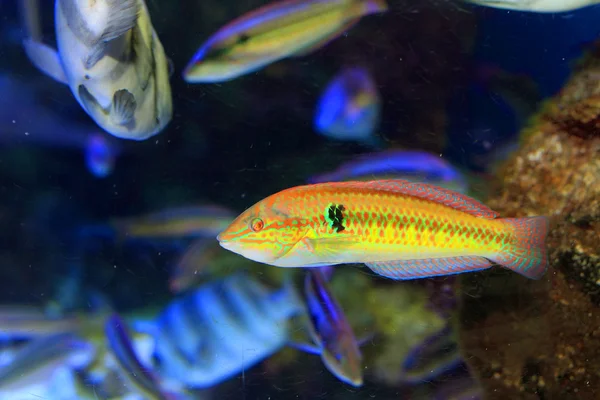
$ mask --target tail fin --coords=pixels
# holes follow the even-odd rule
[[[373,14],[376,13],[380,13],[388,11],[388,6],[386,0],[362,0],[361,3],[363,3],[363,15]]]
[[[539,216],[540,217],[517,218],[507,218],[502,220],[513,227],[516,238],[515,242],[504,252],[490,259],[497,263],[531,279],[540,279],[547,269],[548,262],[545,245],[545,241],[549,228],[549,221],[547,217]]]

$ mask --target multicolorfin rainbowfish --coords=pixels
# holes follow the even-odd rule
[[[235,215],[232,211],[220,206],[208,204],[201,205],[176,207],[136,217],[117,219],[111,223],[119,235],[132,239],[153,238],[196,237],[214,237],[232,221]]]
[[[360,351],[358,342],[351,327],[346,318],[343,310],[329,289],[326,280],[325,274],[319,269],[311,269],[306,273],[304,290],[307,305],[308,329],[315,345],[292,345],[310,353],[319,354],[328,370],[343,382],[359,387],[363,385],[362,360],[362,355]]]
[[[285,0],[275,2],[248,13],[226,25],[209,38],[194,56],[184,71],[184,79],[191,83],[227,81],[258,70],[276,61],[292,56],[304,55],[322,47],[348,30],[364,16],[387,11],[388,7],[385,0]]]
[[[335,170],[309,178],[309,183],[318,183],[338,181],[366,181],[384,179],[404,179],[410,181],[427,183],[463,193],[467,191],[468,187],[465,177],[454,166],[438,155],[423,151],[415,150],[388,150],[361,155],[354,160],[342,164]]]
[[[513,218],[497,218],[498,214],[475,200],[459,193],[431,185],[400,180],[381,180],[365,182],[335,182],[293,187],[272,195],[250,207],[234,220],[232,224],[217,237],[222,247],[255,261],[281,267],[309,267],[350,263],[364,263],[379,275],[394,279],[410,279],[453,274],[486,269],[497,263],[529,278],[538,279],[544,274],[547,266],[545,240],[548,229],[547,217]]]
[[[58,51],[44,44],[32,34],[24,42],[25,51],[31,62],[44,73],[58,81],[68,85],[79,104],[100,127],[116,137],[137,140],[144,140],[162,131],[171,119],[173,111],[168,62],[161,43],[152,25],[144,0],[55,0],[55,22]]]
[[[379,147],[381,140],[373,135],[378,127],[380,121],[381,105],[381,100],[375,83],[369,72],[365,69],[360,67],[343,69],[328,85],[324,91],[317,105],[314,122],[317,132],[334,139],[349,141],[357,141],[372,147]]]

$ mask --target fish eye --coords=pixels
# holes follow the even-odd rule
[[[261,231],[264,227],[264,222],[262,219],[258,218],[254,218],[250,223],[250,229],[255,232]]]

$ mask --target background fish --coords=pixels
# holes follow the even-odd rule
[[[288,318],[302,311],[301,301],[290,285],[274,291],[270,290],[259,282],[244,273],[239,273],[207,284],[170,303],[153,322],[136,322],[133,327],[154,337],[153,367],[166,379],[194,388],[202,388],[215,385],[252,366],[275,352],[285,345],[288,339]]]
[[[73,94],[81,106],[100,127],[117,137],[138,140],[144,140],[162,131],[172,117],[172,103],[168,64],[162,45],[152,26],[147,8],[143,0],[125,0],[117,2],[102,0],[89,4],[85,2],[72,0],[55,0],[55,22],[58,51],[42,43],[32,35],[24,41],[24,48],[32,63],[40,70],[56,80],[69,85]]]
[[[99,134],[95,134],[89,136],[85,154],[86,164],[90,172],[95,176],[99,178],[103,178],[109,175],[113,171],[115,163],[115,149],[111,147],[111,143],[107,140],[106,135]]]
[[[306,271],[305,286],[304,290],[306,299],[309,331],[316,346],[316,353],[320,354],[323,361],[328,370],[342,381],[357,387],[363,386],[362,357],[357,340],[352,329],[345,316],[343,310],[327,286],[325,275],[318,269]]]
[[[484,6],[521,11],[542,12],[566,12],[600,3],[598,0],[465,0],[472,3]]]
[[[235,215],[229,209],[219,206],[208,204],[200,204],[202,205],[176,207],[140,216],[113,220],[111,224],[116,230],[119,236],[133,239],[148,238],[183,237],[214,237],[232,221]]]
[[[49,396],[46,387],[51,381],[54,373],[59,369],[65,367],[75,368],[85,366],[92,360],[95,350],[93,346],[72,334],[68,333],[62,333],[33,340],[18,351],[11,363],[0,368],[0,398],[14,399],[23,398],[28,394],[36,394],[41,397]]]
[[[133,389],[145,398],[155,400],[174,400],[178,398],[175,394],[165,392],[161,386],[158,378],[145,367],[141,363],[132,344],[130,335],[125,321],[118,314],[113,314],[107,320],[105,324],[105,332],[110,349],[119,366],[121,374]]]
[[[275,2],[248,13],[226,25],[209,38],[193,57],[184,71],[184,79],[191,83],[227,81],[260,69],[273,62],[295,55],[303,55],[320,48],[352,27],[362,16],[387,11],[387,5],[384,0],[285,0]]]
[[[222,247],[256,261],[280,267],[296,267],[330,265],[346,263],[364,263],[376,273],[394,279],[410,279],[459,273],[489,268],[494,262],[530,278],[540,278],[547,268],[545,241],[549,221],[544,217],[498,219],[496,213],[477,201],[464,195],[434,186],[400,180],[384,180],[367,182],[336,182],[294,187],[269,196],[242,213],[218,238]]]
[[[210,264],[215,261],[215,259],[224,250],[211,238],[202,238],[193,242],[190,246],[177,261],[174,266],[169,281],[169,286],[170,290],[176,293],[186,290],[198,280],[198,276],[202,276],[208,273]]]
[[[368,71],[361,67],[345,68],[330,82],[324,91],[318,103],[314,121],[315,129],[322,134],[337,140],[358,141],[371,147],[379,147],[382,141],[373,135],[380,124],[381,100],[375,82]]]
[[[423,151],[411,150],[388,150],[357,156],[355,160],[341,164],[338,168],[330,172],[311,177],[308,183],[317,183],[354,180],[361,181],[385,179],[405,179],[410,181],[427,183],[464,193],[469,189],[465,178],[457,168],[438,155]]]

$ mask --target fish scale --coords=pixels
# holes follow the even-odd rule
[[[499,252],[514,239],[514,235],[506,231],[506,225],[500,220],[490,220],[476,217],[435,202],[419,199],[412,196],[399,196],[386,193],[371,193],[367,191],[350,192],[346,189],[321,193],[316,193],[319,189],[315,187],[315,192],[305,191],[297,209],[292,208],[292,212],[302,212],[308,217],[310,227],[318,234],[331,234],[335,231],[324,224],[325,220],[323,213],[328,204],[343,204],[347,211],[345,220],[346,230],[340,235],[351,236],[359,236],[362,242],[376,246],[376,250],[385,251],[392,245],[395,254],[400,245],[407,251],[416,250],[425,251],[430,248],[440,257],[440,249],[446,249],[449,253],[460,255],[466,250],[477,249],[488,254]],[[389,260],[388,256],[371,261]]]
[[[364,182],[332,182],[294,187],[272,195],[254,205],[239,216],[218,237],[221,246],[252,260],[280,267],[310,267],[354,263],[363,263],[377,273],[393,279],[409,279],[474,271],[491,267],[494,262],[533,279],[541,277],[547,266],[545,239],[548,229],[547,217],[511,218],[497,218],[498,214],[479,202],[460,193],[428,184],[393,179]]]

